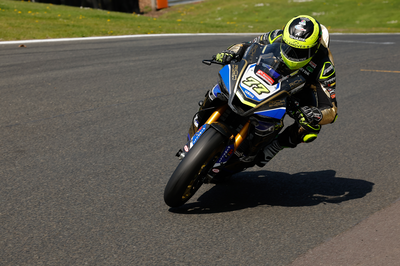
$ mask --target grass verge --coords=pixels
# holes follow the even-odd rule
[[[291,18],[300,14],[307,14],[313,16],[328,28],[332,32],[355,33],[370,33],[383,32],[387,33],[400,32],[400,23],[398,13],[400,9],[400,0],[337,0],[333,1],[315,0],[232,0],[228,1],[220,0],[207,0],[193,4],[177,5],[163,10],[142,15],[57,5],[10,0],[0,0],[0,40],[15,40],[76,37],[145,34],[180,33],[211,33],[266,32],[273,29],[280,28]]]

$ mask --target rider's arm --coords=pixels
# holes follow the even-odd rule
[[[227,48],[227,50],[234,52],[237,56],[238,54],[238,59],[241,59],[243,56],[246,50],[251,44],[252,43],[237,43],[239,44],[234,44]]]
[[[273,43],[274,42],[281,42],[282,30],[275,30],[264,34],[255,38],[251,41],[250,42],[234,44],[227,48],[227,50],[231,51],[238,55],[239,55],[238,59],[242,58],[246,50],[252,43],[269,44]]]
[[[336,88],[336,75],[334,66],[331,61],[326,61],[318,74],[318,78],[316,86],[316,92],[318,100],[318,108],[320,109],[323,116],[322,120],[318,123],[321,125],[332,123],[334,122],[337,116],[337,103],[335,90]]]
[[[284,30],[277,30],[271,31],[257,37],[253,39],[253,40],[249,42],[251,43],[270,44],[274,42],[281,42],[281,39],[283,31]]]

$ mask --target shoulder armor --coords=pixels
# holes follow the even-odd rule
[[[322,32],[321,41],[321,43],[324,47],[329,48],[330,40],[330,38],[328,30],[324,25],[320,24]]]
[[[270,44],[277,41],[278,39],[282,37],[283,31],[284,30],[273,30],[275,31],[271,31],[268,36],[268,40]]]
[[[322,84],[326,85],[336,82],[335,71],[335,69],[333,63],[329,61],[326,61],[321,68],[318,79],[319,79]]]

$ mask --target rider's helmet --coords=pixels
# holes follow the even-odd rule
[[[312,58],[318,50],[320,43],[322,33],[320,23],[310,16],[304,15],[296,16],[288,22],[284,28],[282,36],[281,51],[281,55],[284,62],[291,70],[295,70],[305,66]]]

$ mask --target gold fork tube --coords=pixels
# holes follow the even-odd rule
[[[205,123],[206,124],[210,124],[218,120],[219,118],[226,109],[227,107],[227,105],[223,105],[225,106],[222,106],[215,111],[208,119]]]
[[[235,139],[234,147],[234,151],[236,151],[238,147],[239,147],[242,142],[247,136],[250,123],[250,119],[249,121],[247,121],[247,122],[236,136]]]
[[[235,137],[234,150],[235,152],[242,142],[247,136],[250,124],[250,120],[246,122],[246,123],[237,135]],[[226,109],[228,105],[224,105],[216,110],[209,118],[205,123],[206,124],[211,124],[219,119],[220,117]]]

